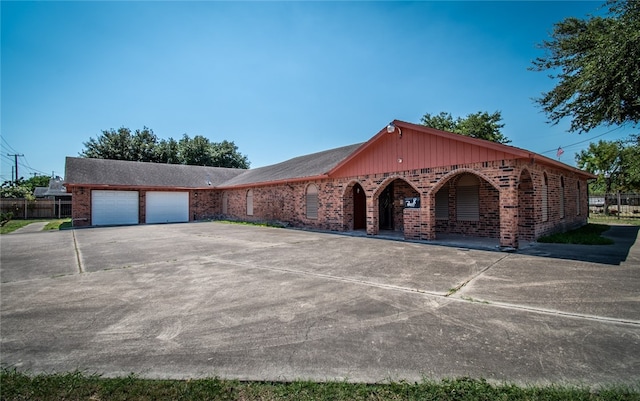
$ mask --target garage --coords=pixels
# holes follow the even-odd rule
[[[138,224],[139,220],[138,216],[139,210],[138,206],[139,202],[139,192],[137,191],[92,190],[92,225],[96,226],[103,225],[115,225]]]
[[[189,192],[152,191],[146,193],[146,223],[162,223],[185,222],[189,221]]]

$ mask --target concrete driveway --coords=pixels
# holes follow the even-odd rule
[[[2,236],[1,240],[0,301],[1,364],[35,372],[85,371],[110,376],[134,373],[151,378],[219,377],[255,380],[343,380],[373,382],[405,379],[410,381],[465,376],[526,384],[580,384],[592,386],[620,383],[640,387],[640,245],[637,240],[638,229],[614,231],[627,240],[626,249],[601,248],[596,253],[618,252],[613,264],[553,257],[554,248],[539,245],[517,254],[320,233],[215,223],[178,224],[85,229]],[[594,247],[578,247],[577,254],[593,253]]]

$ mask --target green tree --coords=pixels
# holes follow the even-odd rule
[[[591,17],[586,20],[570,17],[554,25],[550,40],[545,41],[539,46],[546,51],[545,56],[535,59],[530,69],[534,71],[550,71],[550,77],[558,82],[554,88],[534,101],[542,107],[552,123],[556,124],[565,117],[571,118],[570,132],[586,132],[602,124],[606,125],[630,123],[637,124],[640,119],[640,0],[611,0],[606,3],[609,9],[607,17]]]
[[[173,139],[172,137],[167,140],[161,140],[156,147],[155,151],[156,155],[155,154],[156,161],[160,163],[177,164],[181,164],[180,161],[178,151],[179,153],[179,147],[178,142]]]
[[[621,159],[622,167],[620,189],[626,192],[633,192],[640,191],[640,134],[631,137],[623,144],[623,148],[621,152]]]
[[[434,115],[427,113],[421,118],[421,124],[432,128],[455,133],[475,138],[487,140],[504,144],[512,142],[500,132],[505,125],[501,123],[502,119],[500,110],[490,114],[487,112],[479,112],[467,115],[465,118],[457,117],[455,120],[450,113],[444,112]]]
[[[588,149],[583,150],[576,155],[577,166],[593,174],[597,175],[597,180],[593,183],[591,188],[593,192],[600,193],[612,193],[613,190],[617,190],[619,186],[622,169],[622,157],[621,159],[622,145],[618,142],[601,140],[597,143],[590,143]]]
[[[172,138],[165,140],[159,140],[152,130],[146,127],[133,133],[129,128],[122,127],[116,131],[112,129],[102,131],[101,135],[84,143],[85,149],[79,153],[82,157],[133,161],[210,166],[236,168],[249,168],[249,162],[246,155],[242,155],[234,143],[225,140],[220,143],[212,142],[206,137],[198,135],[191,139],[186,133],[178,142]]]
[[[24,185],[20,182],[16,183],[8,181],[5,181],[0,188],[0,198],[23,198],[31,201],[35,199],[35,197],[33,194],[33,189],[29,187]]]
[[[233,143],[225,140],[220,143],[212,143],[212,152],[215,166],[245,169],[249,169],[250,163],[246,155],[239,153],[238,147]]]
[[[20,185],[26,186],[28,188],[33,192],[33,190],[37,187],[48,187],[51,177],[42,175],[36,175],[26,180],[22,180],[20,181]]]

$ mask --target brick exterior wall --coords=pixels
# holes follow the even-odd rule
[[[379,217],[378,198],[388,184],[394,182],[394,228],[398,231],[404,231],[405,238],[418,239],[435,239],[438,233],[454,233],[472,236],[499,238],[503,246],[518,246],[518,239],[530,241],[543,235],[570,229],[586,224],[587,214],[587,183],[572,172],[514,160],[500,161],[380,174],[313,181],[319,188],[319,207],[317,219],[308,219],[305,215],[305,188],[312,181],[292,184],[254,187],[254,216],[246,216],[246,189],[227,190],[229,199],[228,215],[237,218],[251,220],[279,220],[296,227],[340,231],[353,230],[354,205],[352,195],[353,186],[359,182],[367,196],[367,232],[374,235],[378,233]],[[480,179],[479,194],[479,218],[478,222],[456,221],[455,181],[462,173],[472,173]],[[435,220],[435,193],[444,185],[451,186],[449,201],[449,220]],[[548,221],[542,221],[542,186],[544,172],[548,178]],[[420,196],[422,207],[418,209],[403,209],[402,202],[404,198]],[[560,212],[560,176],[564,184],[564,218]],[[578,181],[581,194],[577,195]]]
[[[528,241],[550,233],[564,231],[586,224],[588,208],[587,183],[573,172],[518,160],[495,161],[389,173],[260,186],[249,188],[190,190],[189,220],[198,220],[223,215],[222,199],[227,198],[226,216],[248,221],[271,220],[285,222],[294,227],[339,231],[352,230],[354,212],[353,187],[358,182],[366,193],[367,234],[376,235],[379,230],[379,196],[389,184],[393,182],[393,224],[395,230],[404,232],[406,238],[427,240],[437,238],[438,233],[455,233],[474,236],[499,238],[502,246],[517,247],[520,239]],[[473,174],[479,178],[479,220],[475,222],[464,222],[456,220],[455,182],[464,173]],[[91,187],[73,187],[73,226],[91,225]],[[435,193],[445,185],[449,185],[449,220],[435,220]],[[318,218],[307,218],[306,213],[306,189],[311,182],[318,187]],[[548,180],[548,221],[542,219],[542,190],[545,172]],[[421,197],[421,209],[403,209],[404,197]],[[140,188],[140,223],[145,221],[145,197],[150,188]],[[247,192],[253,190],[253,215],[247,215]],[[564,216],[559,203],[564,197]]]

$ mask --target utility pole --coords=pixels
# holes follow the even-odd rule
[[[17,184],[19,176],[18,171],[18,157],[24,157],[24,154],[7,154],[7,156],[12,156],[14,157],[15,165],[15,179],[14,184],[18,185]]]

